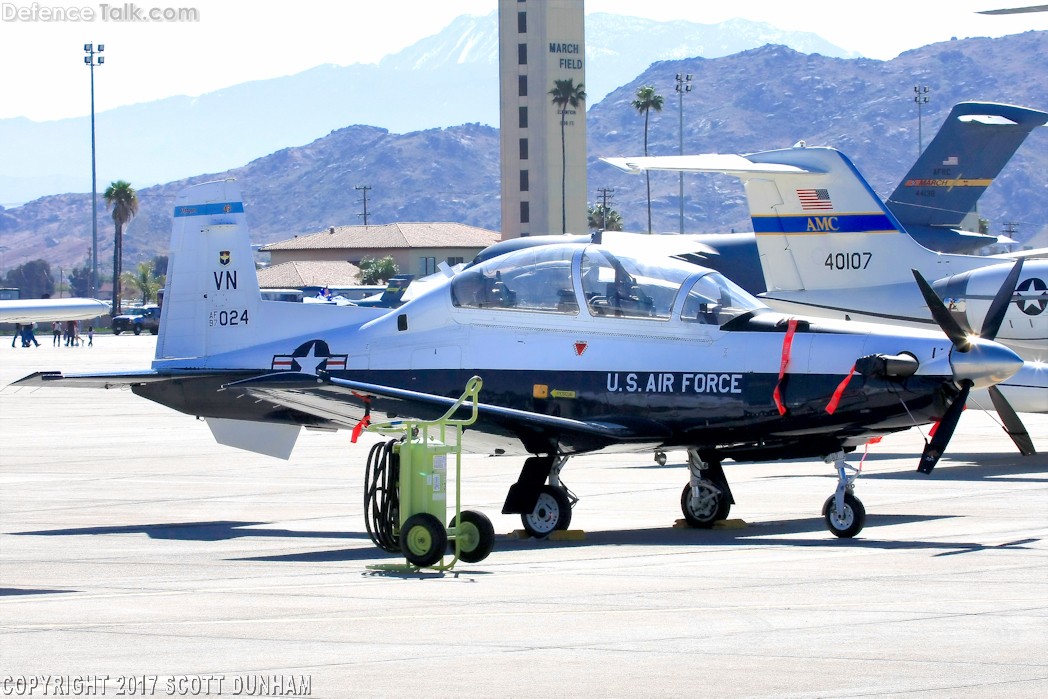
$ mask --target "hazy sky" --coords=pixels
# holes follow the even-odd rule
[[[496,10],[498,0],[253,0],[144,0],[133,5],[121,2],[88,4],[86,0],[58,1],[0,0],[0,61],[5,98],[0,104],[0,118],[23,116],[39,121],[89,114],[89,70],[83,63],[85,42],[104,43],[106,64],[96,71],[96,111],[176,95],[197,95],[238,83],[296,73],[320,64],[372,63],[442,29],[460,14],[484,15]],[[711,24],[735,17],[766,22],[784,30],[808,30],[843,48],[873,58],[889,60],[905,50],[955,37],[994,36],[1048,29],[1048,13],[1001,16],[977,15],[974,11],[1035,4],[1029,0],[888,0],[860,5],[833,0],[737,0],[721,3],[669,0],[586,0],[586,12],[607,12],[666,20],[678,19]],[[136,7],[143,13],[185,7],[197,11],[198,21],[116,21],[126,6]],[[65,13],[65,20],[43,21],[48,14]]]

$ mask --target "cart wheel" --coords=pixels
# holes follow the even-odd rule
[[[525,530],[530,536],[540,539],[546,538],[554,531],[567,529],[571,520],[571,506],[569,498],[563,489],[545,484],[541,489],[538,501],[532,513],[521,515],[522,523]]]
[[[457,528],[456,539],[458,543],[460,560],[469,563],[474,563],[484,560],[492,551],[494,543],[494,530],[490,519],[484,514],[479,512],[466,510],[460,513],[461,523],[459,523],[457,518],[453,518],[449,528]],[[448,544],[453,552],[454,546],[454,541]]]
[[[401,549],[407,560],[412,564],[419,567],[428,567],[433,565],[441,559],[447,546],[447,533],[442,523],[430,513],[418,513],[407,519],[400,533]]]

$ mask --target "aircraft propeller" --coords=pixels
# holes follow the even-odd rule
[[[979,348],[979,340],[993,341],[1000,328],[1012,297],[1022,269],[1022,259],[1018,259],[992,301],[979,336],[970,335],[963,329],[918,270],[912,269],[914,276],[933,318],[950,340],[957,353],[968,353]],[[962,389],[940,421],[931,439],[925,446],[918,468],[919,472],[929,474],[937,463],[953,435],[974,383],[970,378],[959,378],[958,383]],[[992,401],[1005,427],[1006,432],[1023,455],[1034,454],[1035,450],[1031,439],[1019,417],[996,385],[987,386]]]

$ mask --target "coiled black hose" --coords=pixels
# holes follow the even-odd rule
[[[369,453],[365,477],[365,487],[364,500],[366,528],[371,539],[379,548],[392,553],[400,553],[399,537],[396,532],[399,526],[399,455],[395,453],[393,448],[398,440],[392,439],[387,442],[375,444]]]

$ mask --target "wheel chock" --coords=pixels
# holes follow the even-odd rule
[[[716,522],[711,529],[742,529],[746,528],[750,525],[743,519],[727,519]],[[684,518],[674,520],[673,528],[693,529]]]

